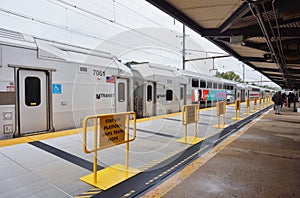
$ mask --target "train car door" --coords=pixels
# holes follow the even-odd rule
[[[244,102],[245,100],[245,89],[241,89],[241,102]]]
[[[180,102],[179,106],[180,104],[179,110],[181,110],[182,106],[186,104],[186,85],[180,85],[180,91],[179,95],[180,93],[179,98]]]
[[[155,102],[154,93],[154,83],[150,82],[147,82],[145,86],[146,86],[146,91],[144,92],[146,95],[145,107],[144,116],[153,116],[155,111],[154,107],[155,103],[153,102]]]
[[[128,80],[126,79],[121,78],[117,78],[116,81],[116,112],[127,112],[128,110],[128,103],[129,105],[128,98]]]
[[[237,100],[238,98],[237,93],[237,89],[234,89],[234,100]]]
[[[20,69],[18,72],[18,94],[19,104],[18,102],[19,108],[19,131],[21,136],[28,133],[36,132],[49,131],[49,112],[48,107],[49,109],[48,92],[48,79],[46,71],[31,70]]]

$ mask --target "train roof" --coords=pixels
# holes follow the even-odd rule
[[[18,32],[0,28],[0,44],[8,46],[25,48],[26,49],[32,49],[37,50],[37,54],[39,59],[43,59],[48,60],[74,63],[78,63],[83,65],[100,66],[109,67],[110,69],[114,69],[119,70],[123,74],[128,76],[132,76],[130,69],[118,61],[116,57],[109,53],[105,52],[95,49],[91,49],[75,45],[68,44],[49,40],[32,36],[32,35],[25,34]]]
[[[166,78],[167,77],[174,79],[175,79],[181,83],[186,84],[188,84],[188,80],[184,78],[184,77],[181,72],[179,72],[177,68],[169,66],[158,64],[146,62],[147,63],[142,63],[132,64],[131,67],[133,71],[137,71],[141,77],[145,80],[152,81],[161,81],[160,77]]]

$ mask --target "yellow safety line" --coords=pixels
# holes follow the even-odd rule
[[[177,116],[181,115],[181,112],[176,112],[178,113],[167,114],[163,115],[155,116],[144,118],[137,119],[136,122],[144,122],[152,120],[158,120],[156,119],[166,118],[170,117]]]
[[[20,144],[37,141],[55,138],[65,136],[76,134],[82,132],[82,128],[76,128],[78,129],[65,130],[56,132],[52,132],[41,134],[37,134],[35,135],[31,134],[27,136],[10,139],[4,140],[0,140],[0,147],[4,147],[9,146]],[[181,112],[177,112],[177,113],[168,114],[157,116],[155,116],[147,118],[143,118],[137,119],[137,122],[144,122],[152,120],[156,120],[158,119],[171,117],[176,116],[180,116],[181,114]],[[212,108],[214,107],[212,107],[208,108],[200,109],[200,111],[213,109]]]
[[[155,116],[144,118],[140,118],[136,120],[137,124],[139,122],[144,122],[153,120],[157,120],[158,119],[172,117],[177,116],[181,116],[182,112],[178,112],[176,113],[167,114],[163,115]],[[209,107],[207,108],[199,109],[199,111],[210,110],[216,108],[214,107]]]
[[[71,135],[76,134],[77,134],[82,130],[80,129],[73,129],[71,130],[67,130],[56,132],[52,132],[41,134],[34,135],[21,137],[11,139],[3,140],[0,141],[0,147],[10,146],[25,143],[37,141],[54,138]]]
[[[251,123],[244,127],[242,129],[223,141],[211,150],[205,155],[195,160],[184,168],[184,169],[179,172],[166,181],[143,196],[143,198],[158,198],[163,196],[167,194],[167,193],[178,185],[186,179],[197,170],[203,166],[208,161],[215,156],[227,146],[247,131],[252,125],[256,123],[259,119],[255,119],[255,120],[251,122]]]

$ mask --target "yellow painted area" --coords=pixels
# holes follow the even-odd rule
[[[99,188],[103,190],[106,190],[128,179],[141,172],[141,171],[137,169],[131,168],[126,169],[126,166],[125,166],[121,164],[116,164],[114,165],[104,169],[97,172],[97,176],[98,180],[95,184],[94,179],[94,175],[93,173],[88,175],[81,178],[80,179],[85,182],[89,184]]]
[[[186,140],[185,142],[185,137],[184,137],[180,139],[176,140],[176,142],[184,143],[193,145],[198,143],[203,140],[204,140],[204,138],[196,137],[196,138],[192,136],[188,136],[187,135]]]
[[[35,140],[33,140],[28,137],[21,137],[19,138],[10,139],[4,140],[0,140],[0,147],[10,146],[13,145],[25,143],[29,142],[33,142]]]
[[[25,143],[37,141],[54,138],[70,135],[81,133],[82,129],[74,129],[72,130],[68,130],[56,132],[52,132],[41,134],[34,135],[21,137],[11,139],[3,140],[0,141],[0,147],[10,146]]]

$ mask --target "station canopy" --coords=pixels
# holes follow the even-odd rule
[[[239,60],[265,75],[271,80],[283,88],[300,89],[300,0],[204,0],[146,0],[160,9],[183,23],[227,52]]]

